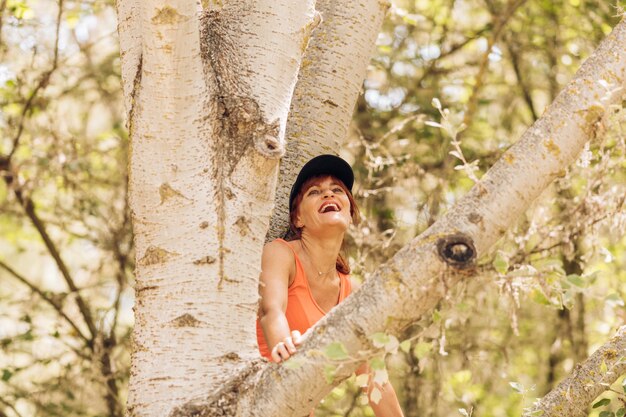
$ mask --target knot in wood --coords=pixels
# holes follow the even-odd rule
[[[467,269],[473,266],[476,256],[476,251],[472,239],[463,234],[453,234],[440,238],[437,242],[437,246],[438,254],[443,261],[449,265],[457,269]]]

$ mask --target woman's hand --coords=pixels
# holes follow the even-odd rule
[[[273,347],[271,352],[271,356],[274,362],[278,363],[287,359],[296,352],[296,346],[300,345],[302,341],[302,337],[300,332],[296,330],[291,331],[291,336],[287,336],[284,340],[279,342]]]

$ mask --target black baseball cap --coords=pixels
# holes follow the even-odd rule
[[[310,178],[323,175],[330,175],[342,181],[349,191],[352,191],[354,180],[354,175],[351,166],[344,160],[337,156],[329,154],[315,156],[305,164],[300,171],[291,189],[289,200],[289,211],[291,212],[293,203],[302,185]]]

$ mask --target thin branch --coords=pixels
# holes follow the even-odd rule
[[[36,86],[28,98],[20,115],[17,132],[13,140],[13,146],[7,157],[9,162],[19,146],[19,143],[24,130],[24,126],[27,116],[30,112],[34,101],[38,94],[46,88],[49,82],[51,76],[58,66],[59,40],[60,28],[63,9],[63,0],[59,0],[55,34],[55,38],[53,60],[51,68],[42,74]]]
[[[74,321],[63,311],[61,303],[58,302],[49,296],[43,291],[33,284],[23,276],[0,260],[0,267],[6,271],[16,279],[25,285],[34,293],[35,293],[51,306],[76,332],[80,338],[84,340],[89,347],[90,341],[83,333]]]
[[[0,50],[2,47],[2,32],[4,16],[4,12],[6,8],[7,0],[2,0],[0,3]]]
[[[510,39],[507,39],[506,43],[509,54],[511,57],[511,61],[513,68],[524,98],[524,100],[527,105],[532,116],[532,122],[535,122],[538,118],[538,114],[536,110],[530,94],[530,89],[526,82],[520,67],[520,57],[517,49],[512,43]]]
[[[19,413],[15,406],[6,400],[4,398],[0,397],[0,403],[10,408],[17,417],[23,417],[21,413]],[[5,416],[7,415],[3,413],[0,415]]]
[[[25,197],[21,189],[13,185],[13,177],[9,174],[5,174],[4,178],[8,188],[13,188],[14,194],[30,220],[42,239],[48,251],[55,261],[71,292],[75,294],[77,304],[91,335],[90,345],[97,334],[97,330],[90,311],[73,279],[67,266],[62,258],[60,253],[47,231],[45,225],[37,214],[34,203],[29,197]]]
[[[464,116],[463,122],[466,126],[470,126],[472,120],[477,108],[478,97],[484,85],[484,78],[487,71],[489,56],[493,47],[498,40],[502,31],[517,9],[523,5],[526,0],[509,0],[504,12],[497,14],[490,0],[486,2],[495,20],[494,24],[493,31],[487,42],[487,47],[481,59],[478,72],[476,76],[475,86],[467,104],[467,109]]]

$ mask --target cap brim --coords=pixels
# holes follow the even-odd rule
[[[289,202],[289,210],[291,211],[293,202],[301,187],[309,178],[324,175],[330,175],[342,181],[348,190],[352,191],[354,180],[354,176],[351,166],[344,160],[336,155],[321,155],[313,158],[304,165],[300,171],[292,187]]]

